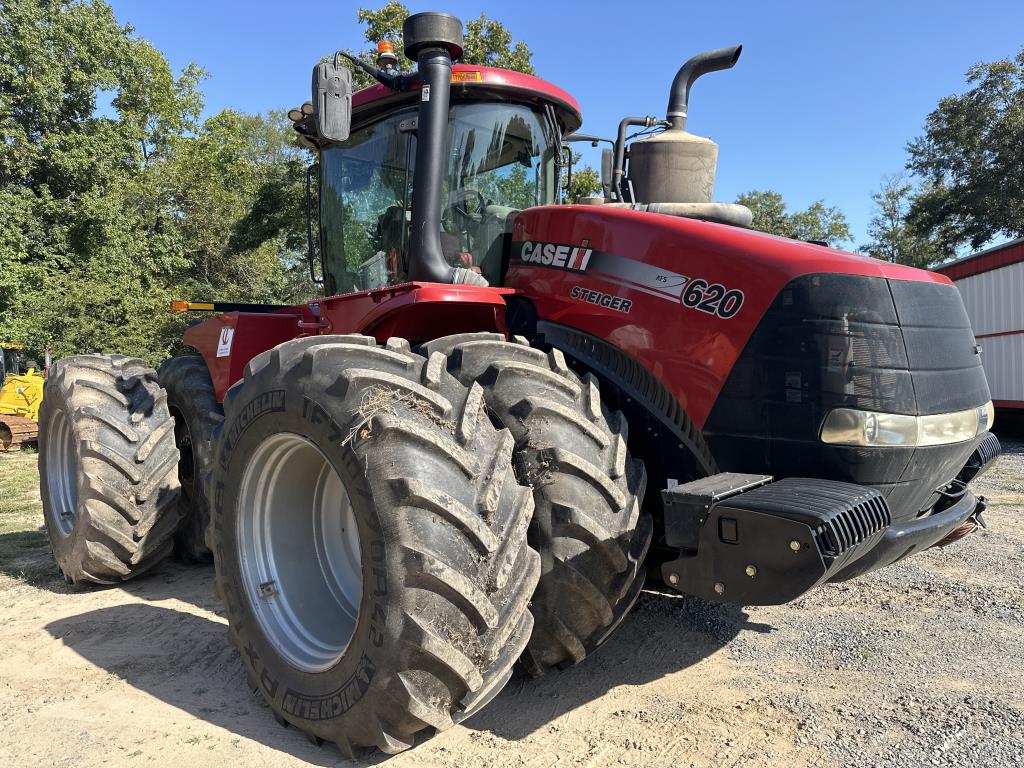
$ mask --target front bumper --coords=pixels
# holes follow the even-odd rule
[[[977,519],[987,507],[987,500],[983,497],[976,497],[969,488],[964,486],[957,499],[948,507],[925,517],[890,526],[875,546],[831,577],[828,581],[843,581],[896,562],[906,557],[929,548],[944,540],[972,519]]]
[[[943,488],[938,502],[926,513],[912,520],[894,520],[884,496],[877,489],[843,482],[790,477],[773,483],[771,477],[724,473],[664,491],[666,544],[679,550],[679,556],[662,564],[663,581],[680,591],[707,599],[749,605],[781,604],[797,598],[818,584],[846,580],[885,566],[930,547],[954,541],[979,523],[987,501],[973,494],[966,483],[989,468],[1000,452],[997,438],[988,434],[979,444],[958,478]]]

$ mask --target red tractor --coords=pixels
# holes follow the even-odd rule
[[[249,679],[281,721],[350,751],[373,746],[394,753],[473,714],[499,692],[520,660],[533,675],[579,662],[605,641],[628,613],[649,574],[684,594],[743,604],[782,604],[825,582],[845,580],[963,536],[980,523],[985,503],[967,487],[1000,453],[981,356],[958,293],[944,276],[752,231],[745,207],[712,203],[717,146],[685,131],[689,90],[697,76],[735,65],[740,47],[708,52],[688,61],[674,78],[666,118],[625,118],[609,153],[604,196],[576,205],[559,205],[568,142],[582,121],[572,96],[537,77],[486,67],[452,65],[464,47],[461,22],[443,13],[408,17],[403,42],[418,71],[400,73],[385,47],[377,66],[355,61],[380,83],[354,93],[340,55],[313,70],[313,100],[291,114],[303,142],[319,153],[310,221],[310,264],[322,274],[326,298],[295,306],[183,304],[217,313],[183,334],[193,352],[165,362],[157,373],[135,359],[93,354],[63,359],[52,369],[40,419],[41,492],[54,555],[69,582],[116,583],[147,571],[175,547],[186,558],[215,561],[217,588]],[[648,133],[626,147],[629,125]]]

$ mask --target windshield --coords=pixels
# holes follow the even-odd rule
[[[443,190],[441,246],[450,264],[479,270],[493,286],[501,284],[503,237],[510,214],[527,207],[556,203],[559,189],[555,153],[558,141],[551,125],[542,112],[523,105],[490,102],[454,104],[451,110],[447,172]],[[321,242],[326,288],[331,293],[370,289],[406,281],[408,272],[408,229],[412,200],[416,142],[413,133],[400,131],[400,124],[417,113],[409,109],[352,132],[347,142],[321,152],[320,193]]]

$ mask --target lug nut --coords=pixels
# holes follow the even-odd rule
[[[752,578],[757,574],[757,570],[756,566],[752,565],[747,565],[745,569],[745,574]]]
[[[801,546],[800,542],[796,540],[792,540],[789,544],[791,550],[795,552],[800,550]]]
[[[675,585],[679,583],[679,578],[678,574],[674,573],[670,573],[668,577],[668,581],[671,585]]]
[[[726,589],[724,583],[720,582],[716,582],[714,586],[715,592],[720,595],[724,593]]]

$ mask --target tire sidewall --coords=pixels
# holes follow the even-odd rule
[[[390,641],[398,635],[400,617],[392,604],[400,593],[390,562],[399,556],[389,551],[388,538],[376,509],[357,435],[350,435],[352,415],[343,413],[340,400],[328,395],[321,398],[282,388],[281,383],[258,377],[246,384],[223,426],[213,468],[212,504],[215,556],[224,604],[251,680],[289,721],[323,738],[331,738],[344,720],[343,730],[356,732],[373,728],[372,706],[373,692],[384,688],[401,654]],[[363,589],[354,633],[340,661],[324,672],[310,673],[297,669],[281,656],[261,631],[251,602],[258,597],[247,595],[241,571],[237,528],[239,491],[248,461],[265,438],[280,432],[294,432],[311,441],[333,466],[348,494],[358,527]]]

